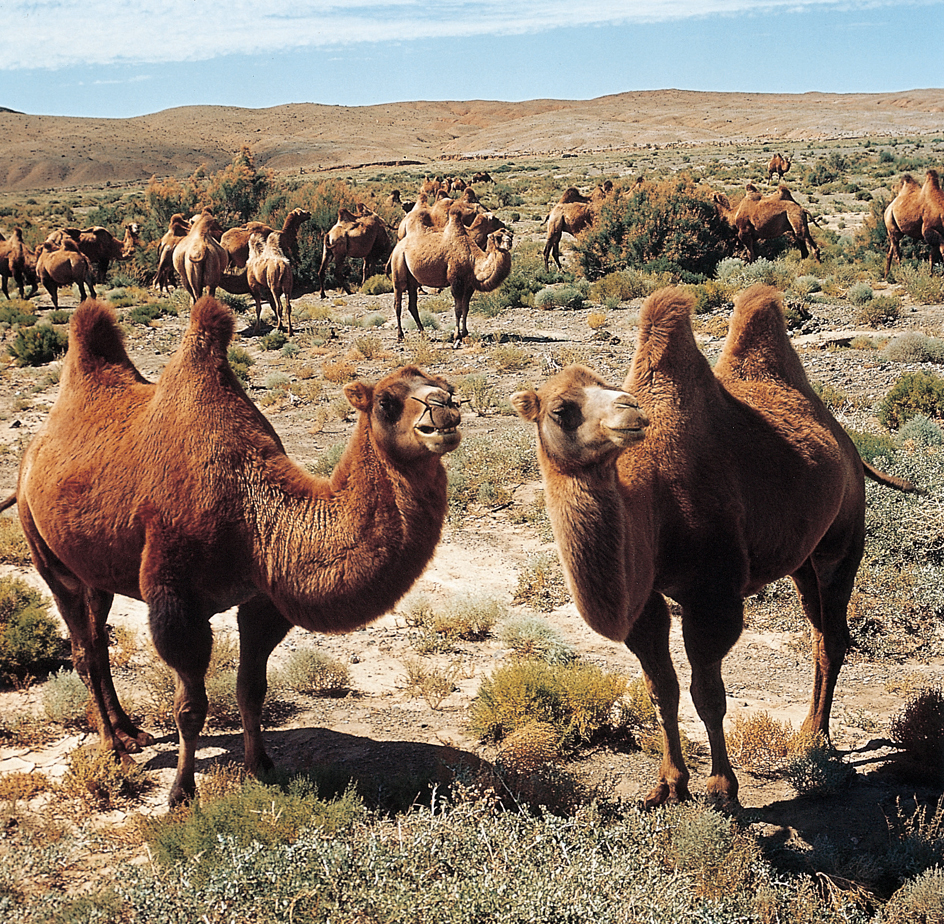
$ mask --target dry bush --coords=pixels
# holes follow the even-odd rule
[[[783,772],[792,759],[814,747],[819,743],[818,736],[795,732],[789,720],[780,723],[765,711],[746,716],[736,715],[733,728],[727,733],[726,738],[732,760],[750,772],[759,775],[775,775]]]
[[[521,614],[507,619],[502,626],[500,636],[502,643],[512,650],[513,656],[521,660],[536,659],[550,664],[570,662],[576,658],[576,651],[545,618],[532,614]]]
[[[439,347],[424,334],[414,334],[407,337],[407,347],[409,351],[412,363],[421,367],[427,367],[433,365],[439,361],[441,351]]]
[[[605,312],[601,311],[590,311],[587,316],[587,325],[593,330],[597,330],[606,326],[608,322],[608,318]]]
[[[94,746],[90,748],[80,747],[71,752],[68,759],[68,767],[59,787],[60,791],[67,797],[78,799],[100,809],[113,807],[120,803],[137,799],[149,786],[148,779],[138,764],[131,760],[119,761],[113,753]]]
[[[23,533],[19,520],[14,517],[0,517],[0,563],[25,566],[32,563],[30,548]]]
[[[405,688],[408,695],[415,697],[422,697],[431,709],[438,710],[444,699],[448,697],[455,689],[455,681],[457,674],[457,667],[453,665],[446,669],[428,665],[418,659],[407,659],[403,664],[406,672],[405,677]]]
[[[350,672],[343,662],[317,649],[305,647],[293,652],[276,674],[276,685],[301,693],[314,696],[341,696],[350,689]]]
[[[556,763],[560,758],[560,744],[557,730],[550,724],[536,720],[520,727],[507,736],[499,747],[498,756],[500,767],[515,774],[529,775],[540,771],[550,764]]]
[[[518,576],[518,584],[513,597],[513,602],[526,604],[544,612],[548,612],[568,602],[570,598],[558,557],[555,553],[541,553],[530,558]]]
[[[944,782],[944,690],[940,687],[928,687],[910,699],[900,714],[893,719],[891,727],[892,740],[904,751],[894,759],[893,763],[908,776],[925,780],[933,784]]]
[[[491,350],[490,357],[496,368],[500,371],[510,372],[525,368],[533,362],[533,357],[527,349],[516,343],[500,343]]]
[[[35,771],[27,772],[13,772],[0,775],[0,801],[13,802],[25,801],[40,793],[48,791],[51,787],[48,779],[43,773]]]
[[[322,375],[328,381],[334,384],[343,384],[354,380],[357,374],[356,367],[351,363],[345,360],[326,361],[322,366]]]

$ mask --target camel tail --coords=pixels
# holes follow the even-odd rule
[[[17,493],[15,491],[11,494],[0,503],[0,513],[8,509],[17,503]]]
[[[888,474],[877,469],[864,460],[862,460],[864,472],[867,477],[879,484],[905,492],[909,492],[921,494],[926,494],[926,491],[910,482]],[[0,506],[0,510],[5,509]]]

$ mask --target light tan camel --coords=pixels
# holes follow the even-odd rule
[[[920,187],[909,174],[904,174],[897,194],[884,212],[884,220],[888,236],[889,246],[884,274],[887,278],[893,257],[900,265],[901,259],[900,244],[902,237],[907,236],[919,241],[923,239],[929,246],[929,271],[933,272],[935,250],[944,259],[944,194],[941,189],[937,171],[929,170],[926,175],[925,183]]]
[[[75,285],[79,286],[80,300],[86,300],[86,285],[93,299],[96,295],[91,277],[92,271],[88,258],[81,252],[75,240],[68,236],[63,236],[58,244],[48,240],[39,245],[36,251],[36,273],[39,280],[49,293],[54,308],[58,308],[58,288]]]
[[[35,294],[38,282],[35,269],[36,261],[35,255],[23,242],[21,227],[15,227],[9,240],[2,239],[0,235],[0,276],[3,294],[9,299],[8,284],[10,276],[14,278],[20,298],[26,299],[25,287],[28,283],[32,289],[30,296]]]
[[[154,740],[132,724],[116,696],[108,659],[106,621],[114,593],[130,596],[148,604],[151,636],[159,655],[177,672],[174,715],[180,735],[177,775],[169,795],[173,805],[195,793],[194,757],[207,709],[204,681],[213,641],[209,617],[237,604],[240,641],[237,698],[243,723],[246,766],[255,773],[271,767],[261,735],[267,657],[292,626],[337,634],[358,629],[389,610],[422,573],[438,542],[447,507],[446,476],[440,457],[458,446],[460,413],[450,384],[410,366],[391,373],[375,385],[349,382],[343,392],[359,414],[354,433],[331,478],[313,476],[287,458],[275,429],[250,400],[227,363],[227,347],[233,333],[233,314],[213,298],[202,297],[193,308],[188,331],[156,383],[145,382],[126,354],[112,308],[87,300],[72,316],[58,399],[23,458],[17,490],[0,508],[17,504],[36,567],[49,586],[71,634],[74,666],[91,691],[103,747],[119,753],[136,750]]]
[[[292,267],[281,247],[281,232],[272,232],[265,238],[259,233],[251,233],[249,243],[249,258],[245,268],[247,283],[255,301],[256,309],[256,320],[253,333],[258,333],[260,322],[263,296],[267,299],[277,320],[278,329],[283,331],[282,297],[285,302],[285,312],[288,335],[293,336],[291,313],[291,299],[294,283]]]
[[[669,612],[663,593],[681,606],[683,636],[692,674],[691,697],[707,730],[712,758],[707,792],[723,801],[737,799],[738,782],[728,759],[722,725],[726,708],[721,662],[743,630],[743,599],[782,575],[792,577],[810,625],[814,666],[813,692],[803,730],[827,736],[834,688],[849,641],[846,610],[864,545],[864,474],[902,490],[912,487],[864,465],[850,439],[816,395],[787,336],[777,291],[756,285],[738,296],[726,341],[714,371],[696,345],[690,321],[694,298],[679,289],[663,289],[648,298],[640,314],[637,350],[623,389],[613,388],[585,367],[569,367],[535,391],[518,392],[511,399],[520,416],[537,424],[538,450],[548,509],[568,583],[581,615],[596,632],[625,645],[639,658],[665,739],[658,783],[645,800],[650,806],[689,798],[689,774],[682,755],[678,725],[679,683],[669,655]]]
[[[784,156],[779,153],[775,153],[770,159],[767,165],[768,183],[772,182],[774,174],[778,175],[778,184],[782,181],[784,175],[790,170],[791,162],[789,156]]]
[[[417,307],[418,287],[423,286],[434,288],[451,287],[454,302],[456,325],[452,343],[456,349],[467,334],[467,316],[472,295],[477,291],[490,292],[497,288],[509,275],[511,268],[512,233],[506,229],[493,232],[488,238],[485,250],[479,248],[471,238],[458,213],[450,213],[446,226],[442,231],[431,229],[410,233],[396,244],[389,262],[390,272],[393,283],[398,340],[404,339],[401,321],[402,294],[408,292],[408,309],[419,330],[423,330]]]
[[[205,290],[213,296],[228,263],[228,254],[219,242],[222,232],[222,228],[209,210],[205,209],[191,221],[191,230],[173,249],[173,262],[174,268],[191,297],[192,304],[198,300]]]
[[[345,276],[346,259],[363,259],[363,265],[361,285],[366,281],[369,267],[373,263],[384,264],[390,253],[390,242],[386,225],[381,217],[373,212],[357,215],[342,207],[338,212],[337,222],[324,236],[323,255],[319,270],[320,293],[322,298],[326,298],[325,281],[328,264],[333,261],[336,279],[345,292],[351,294]]]
[[[174,269],[173,258],[174,249],[179,242],[184,239],[191,229],[191,223],[182,213],[176,213],[170,218],[168,231],[163,235],[159,242],[158,255],[158,268],[152,284],[158,288],[159,292],[163,292],[175,284],[176,277]]]
[[[224,232],[220,240],[221,245],[227,250],[231,270],[245,267],[249,256],[249,238],[252,233],[260,233],[264,240],[273,232],[272,228],[262,222],[252,221],[238,227],[232,228]],[[311,212],[301,208],[295,208],[285,216],[281,230],[281,249],[285,255],[299,262],[297,238],[300,225],[311,217]]]
[[[125,261],[131,258],[139,241],[140,226],[133,222],[126,225],[123,238],[119,241],[105,227],[97,226],[85,229],[68,228],[60,230],[76,242],[80,251],[85,255],[96,274],[96,278],[99,283],[104,282],[111,261]]]
[[[564,231],[575,236],[591,227],[613,187],[612,181],[608,180],[605,183],[595,188],[589,197],[582,196],[575,187],[568,187],[543,222],[547,224],[546,240],[543,255],[545,272],[549,269],[549,259],[552,258],[560,271],[561,267],[559,246]]]
[[[431,206],[422,192],[413,207],[401,220],[397,229],[397,237],[400,241],[411,231],[443,230],[451,213],[457,213],[477,246],[484,249],[489,235],[495,231],[505,229],[504,223],[493,213],[485,209],[479,202],[473,190],[469,186],[461,198],[454,200],[448,198],[436,200]],[[469,197],[465,199],[465,193],[472,193]]]
[[[806,209],[794,200],[788,187],[781,184],[777,191],[767,196],[761,196],[754,184],[748,184],[747,193],[734,208],[723,193],[714,193],[712,197],[719,216],[728,226],[746,251],[748,261],[753,262],[758,254],[758,243],[789,234],[804,259],[812,252],[816,260],[820,259],[819,249],[810,232],[809,225],[812,216]]]

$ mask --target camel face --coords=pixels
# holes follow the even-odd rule
[[[631,394],[609,386],[591,370],[581,366],[570,366],[550,380],[538,391],[519,392],[512,396],[512,404],[523,418],[537,424],[541,445],[548,457],[563,469],[581,468],[604,461],[628,446],[644,438],[648,420]]]
[[[413,366],[381,379],[373,388],[360,382],[351,383],[344,388],[346,397],[356,409],[369,415],[372,431],[378,443],[394,463],[408,463],[429,455],[442,456],[458,447],[461,437],[458,427],[462,416],[454,397],[454,387],[439,376],[429,376]]]

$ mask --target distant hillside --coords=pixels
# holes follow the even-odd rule
[[[427,163],[460,158],[517,156],[630,149],[634,146],[767,140],[783,143],[854,136],[944,134],[944,89],[924,89],[885,94],[731,94],[670,90],[624,93],[586,101],[538,100],[516,103],[491,101],[399,103],[365,107],[292,104],[263,109],[210,106],[181,107],[131,119],[95,119],[28,115],[0,108],[0,189],[19,190],[146,180],[151,176],[188,175],[203,163],[211,170],[223,168],[243,145],[251,146],[260,165],[277,171],[304,172],[368,164]]]

